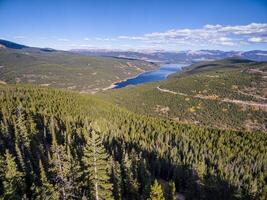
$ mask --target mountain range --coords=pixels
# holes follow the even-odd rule
[[[153,62],[175,63],[179,62],[180,63],[184,62],[189,63],[193,63],[201,61],[209,61],[227,58],[230,57],[238,57],[255,61],[267,61],[267,51],[260,50],[244,51],[232,51],[210,50],[198,50],[194,51],[192,50],[172,52],[171,51],[153,50],[154,51],[148,50],[139,51],[133,50],[128,50],[130,51],[124,50],[94,49],[73,49],[69,51],[80,54],[92,56],[97,56],[112,57],[134,59],[143,60]],[[31,47],[0,39],[0,49],[3,48],[17,49],[38,50],[43,52],[47,52],[58,51],[50,48],[37,48]]]
[[[258,61],[267,61],[267,51],[258,50],[248,51],[232,51],[210,50],[202,50],[194,51],[190,50],[186,51],[171,52],[165,51],[123,51],[119,50],[91,49],[86,50],[84,49],[75,49],[70,51],[74,52],[81,53],[81,54],[95,56],[106,56],[111,57],[128,58],[137,59],[156,62],[175,63],[180,62],[192,63],[202,61],[208,61],[222,59],[230,57],[238,57],[251,60]]]

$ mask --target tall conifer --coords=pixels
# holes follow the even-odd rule
[[[89,134],[86,139],[87,141],[86,145],[84,149],[84,155],[83,160],[86,167],[85,172],[90,185],[87,187],[90,187],[92,198],[96,200],[108,200],[113,199],[112,192],[112,185],[110,182],[110,177],[108,173],[108,156],[102,143],[102,139],[99,134],[92,130],[90,130]]]

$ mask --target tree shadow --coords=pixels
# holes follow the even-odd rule
[[[160,179],[167,181],[171,180],[175,182],[176,190],[180,193],[184,195],[186,199],[224,200],[235,199],[253,199],[253,197],[249,195],[249,192],[243,189],[238,188],[227,181],[218,176],[209,174],[205,174],[204,176],[200,177],[195,169],[194,169],[189,165],[176,164],[171,162],[167,154],[163,157],[159,157],[156,150],[152,150],[150,151],[141,147],[137,142],[131,141],[126,142],[121,139],[117,138],[113,138],[112,145],[106,145],[109,150],[116,148],[122,150],[122,145],[129,153],[133,150],[142,155],[142,158],[144,158],[148,164],[150,173],[153,178]],[[121,160],[121,157],[117,157],[116,159]]]

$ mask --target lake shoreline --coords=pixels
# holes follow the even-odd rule
[[[168,79],[169,76],[180,71],[182,71],[182,68],[190,64],[187,63],[175,63],[171,64],[161,64],[159,68],[157,69],[146,71],[138,74],[129,78],[127,78],[123,80],[114,82],[108,87],[103,90],[114,89],[119,89],[125,87],[129,85],[136,85],[143,84],[151,82],[155,82],[164,80]]]
[[[107,87],[102,89],[102,91],[106,91],[107,90],[113,89],[117,86],[116,84],[124,82],[130,79],[132,79],[136,78],[142,74],[152,72],[156,70],[159,70],[160,69],[160,65],[158,69],[155,69],[142,72],[139,73],[134,76],[132,76],[128,78],[123,79],[112,83],[111,85]]]

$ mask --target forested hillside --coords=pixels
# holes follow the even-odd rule
[[[53,89],[25,86],[18,86],[7,85],[0,88],[0,196],[4,199],[95,199],[173,199],[177,195],[183,195],[188,199],[267,199],[267,134],[260,132],[244,132],[226,131],[179,124],[172,121],[135,114],[98,99],[93,96]]]
[[[128,87],[118,90],[110,90],[100,96],[128,109],[143,114],[149,114],[166,118],[182,123],[206,126],[223,129],[246,130],[259,130],[267,132],[267,62],[254,62],[237,58],[231,58],[218,61],[206,62],[202,62],[187,67],[181,72],[171,75],[167,80],[154,83],[137,86]]]
[[[125,59],[101,57],[86,56],[65,51],[61,51],[45,48],[37,48],[29,47],[7,41],[0,40],[0,44],[4,46],[0,50],[0,83],[25,83],[38,84],[44,86],[49,86],[59,88],[63,88],[82,92],[93,93],[109,87],[112,83],[120,81],[138,74],[145,71],[156,69],[158,66],[149,62],[131,59]]]

